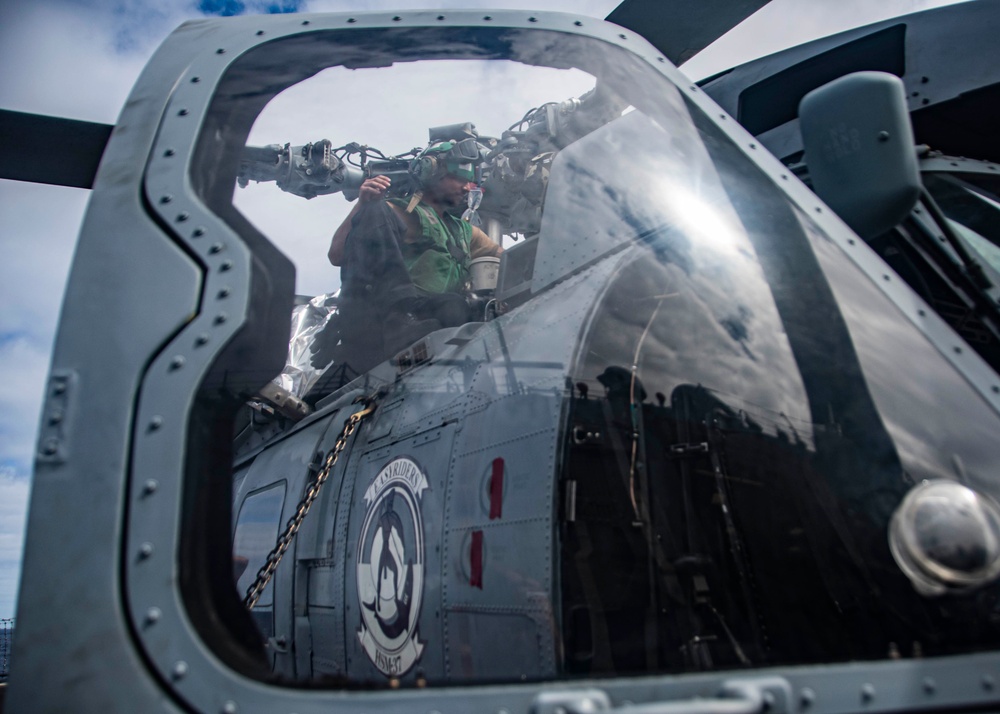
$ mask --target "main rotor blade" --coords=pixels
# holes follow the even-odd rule
[[[667,59],[678,65],[689,59],[769,2],[771,0],[624,0],[608,15],[606,19],[640,34],[661,51]]]
[[[104,124],[0,109],[0,178],[81,188],[91,188],[97,168],[113,127]]]

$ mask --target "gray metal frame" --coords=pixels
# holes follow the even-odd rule
[[[552,13],[446,11],[253,17],[187,23],[168,39],[144,72],[125,107],[102,162],[68,286],[43,417],[29,524],[8,707],[11,712],[70,711],[342,712],[353,711],[412,712],[527,711],[542,693],[602,689],[614,704],[714,696],[733,678],[757,680],[791,694],[774,702],[773,711],[830,712],[863,708],[867,711],[996,705],[1000,654],[679,676],[420,690],[350,691],[293,689],[252,679],[225,662],[203,641],[179,595],[177,558],[185,515],[187,427],[196,391],[231,345],[243,340],[252,306],[270,303],[269,329],[280,329],[280,312],[292,306],[288,267],[274,254],[275,273],[262,277],[244,237],[203,205],[193,191],[184,157],[192,155],[208,104],[223,73],[243,52],[275,38],[340,29],[412,26],[494,26],[543,29],[587,35],[632,51],[672,80],[790,195],[937,346],[999,412],[1000,380],[902,281],[890,276],[881,260],[754,138],[636,34],[597,20]],[[579,706],[603,707],[607,700],[572,695]],[[261,290],[261,277],[274,279],[275,296]]]

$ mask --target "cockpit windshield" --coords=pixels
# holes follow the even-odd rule
[[[325,469],[324,490],[253,613],[278,673],[293,679],[333,678],[406,684],[539,680],[558,676],[689,671],[951,653],[995,646],[1000,527],[995,469],[997,415],[915,323],[850,256],[848,239],[834,241],[821,209],[790,198],[790,175],[755,160],[759,148],[691,98],[696,89],[608,42],[551,30],[399,28],[302,34],[259,46],[236,62],[217,90],[201,137],[201,163],[222,167],[191,176],[207,203],[243,236],[262,235],[294,261],[298,296],[286,369],[248,402],[236,423],[234,514],[257,514],[266,494],[288,493],[281,511],[268,499],[267,533],[294,516],[326,453],[343,459]],[[240,594],[268,558],[239,520],[235,533]],[[374,400],[374,409],[355,433],[345,422],[357,395]],[[960,540],[952,549],[926,545],[937,537]],[[955,486],[926,495],[924,481]],[[975,508],[951,507],[972,493]]]

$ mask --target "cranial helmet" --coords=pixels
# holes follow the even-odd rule
[[[442,141],[434,142],[421,152],[410,164],[410,173],[418,186],[423,187],[428,185],[448,174],[452,174],[466,181],[476,181],[476,166],[480,160],[479,148],[474,139],[465,139],[460,141]]]

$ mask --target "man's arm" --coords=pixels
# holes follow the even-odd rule
[[[482,257],[497,257],[503,252],[503,248],[492,240],[484,231],[477,227],[473,226],[470,248],[470,259],[474,259]]]
[[[392,181],[386,176],[376,176],[363,181],[359,191],[359,198],[348,215],[334,233],[328,253],[328,258],[331,264],[338,267],[342,265],[345,244],[351,229],[353,219],[364,205],[374,200],[382,200]]]

